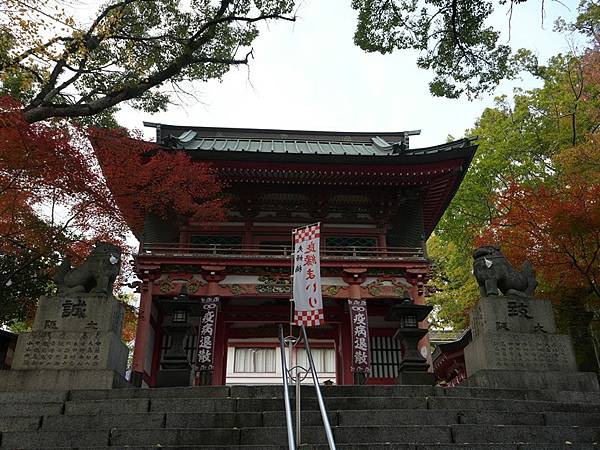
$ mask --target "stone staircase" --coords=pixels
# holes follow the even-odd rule
[[[0,393],[0,449],[72,448],[187,449],[209,450],[226,449],[285,450],[287,442],[282,388],[278,386],[234,386],[226,387],[90,390],[63,392]],[[388,450],[450,450],[463,449],[507,450],[600,449],[600,392],[564,392],[470,388],[437,388],[426,386],[323,386],[323,391],[337,446],[341,450],[359,449]],[[303,386],[303,450],[324,450],[328,448],[313,387]]]

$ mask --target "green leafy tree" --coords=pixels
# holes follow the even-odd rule
[[[233,66],[247,64],[252,55],[252,46],[260,24],[269,20],[294,20],[294,0],[108,0],[87,25],[80,23],[66,12],[69,0],[4,0],[4,6],[0,11],[0,91],[22,101],[27,121],[34,122],[54,117],[94,117],[95,122],[111,124],[111,114],[123,101],[136,108],[151,112],[166,109],[172,91],[182,92],[185,81],[220,79]],[[366,51],[383,53],[409,49],[420,51],[418,66],[435,74],[429,88],[434,95],[456,98],[462,94],[472,97],[491,90],[504,78],[514,77],[523,67],[537,72],[537,60],[530,52],[523,50],[513,53],[508,45],[499,43],[500,32],[485,23],[493,11],[508,4],[510,8],[526,0],[352,0],[352,7],[358,11],[358,22],[354,38],[356,44]],[[581,15],[578,31],[589,30],[592,20]],[[593,2],[588,2],[586,13],[591,14]]]
[[[0,79],[3,91],[24,102],[24,115],[30,123],[54,117],[86,117],[110,113],[120,102],[126,102],[136,108],[151,112],[165,109],[170,96],[159,88],[168,82],[176,90],[181,92],[180,83],[190,80],[220,79],[233,66],[247,63],[252,55],[251,44],[258,34],[257,24],[272,19],[294,20],[291,14],[294,2],[290,0],[222,0],[217,2],[208,0],[110,0],[102,6],[89,25],[85,26],[66,14],[61,0],[5,0],[0,15]]]
[[[34,252],[26,248],[15,254],[0,253],[0,274],[11,273],[11,277],[4,281],[0,289],[0,324],[11,325],[17,322],[23,322],[30,318],[39,297],[52,292],[54,285],[51,278],[52,268],[56,265],[58,258],[54,255],[40,257]]]
[[[460,251],[470,252],[473,238],[481,227],[493,219],[498,213],[493,200],[495,193],[506,188],[510,182],[534,183],[538,180],[554,178],[557,169],[552,159],[561,150],[583,141],[586,135],[598,125],[596,113],[600,104],[600,99],[594,93],[597,87],[593,81],[584,75],[582,58],[571,55],[553,57],[544,71],[544,83],[541,88],[524,91],[517,90],[512,100],[504,97],[496,99],[496,106],[485,110],[473,129],[466,131],[469,136],[478,137],[479,148],[470,168],[457,194],[440,223],[437,231],[443,240],[452,240]]]
[[[478,298],[479,290],[471,271],[471,261],[464,253],[457,251],[455,244],[451,242],[442,242],[438,236],[433,234],[428,241],[428,255],[433,261],[433,276],[428,286],[429,295],[427,302],[435,308],[429,319],[434,328],[448,328],[463,329],[468,326],[468,311]]]
[[[596,173],[597,164],[592,143],[597,141],[597,132],[600,126],[600,91],[599,48],[592,30],[598,30],[590,16],[595,17],[591,12],[598,12],[598,5],[593,2],[582,2],[580,18],[585,15],[585,29],[590,30],[590,47],[580,55],[569,54],[552,57],[547,65],[536,69],[543,82],[540,88],[524,91],[516,89],[513,98],[503,97],[497,99],[495,107],[486,109],[472,129],[466,132],[468,136],[478,137],[479,149],[461,186],[436,230],[435,239],[429,243],[435,268],[430,303],[438,305],[438,317],[444,320],[443,326],[464,327],[467,322],[466,311],[477,301],[478,295],[468,286],[473,286],[469,273],[472,263],[471,252],[485,229],[511,211],[511,204],[497,201],[514,184],[535,192],[541,185],[551,190],[561,188],[566,170],[565,157],[575,162],[569,166],[588,173]],[[545,281],[543,276],[540,291],[556,291],[560,288]],[[519,265],[523,252],[513,262]],[[587,292],[579,292],[582,298],[587,296]],[[584,23],[583,18],[576,23]],[[597,182],[592,179],[585,182]]]
[[[359,12],[358,23],[354,38],[356,45],[369,52],[389,53],[395,50],[413,49],[419,52],[418,67],[434,71],[434,78],[430,85],[432,95],[456,98],[463,94],[472,97],[491,90],[503,79],[515,76],[522,68],[536,64],[536,60],[529,51],[521,50],[513,54],[509,45],[499,43],[500,32],[487,24],[489,17],[498,7],[509,4],[511,15],[514,6],[527,0],[482,0],[478,1],[466,0],[353,0],[352,5]]]

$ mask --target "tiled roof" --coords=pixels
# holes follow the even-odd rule
[[[418,130],[378,135],[374,133],[293,132],[278,133],[273,130],[253,130],[223,129],[230,132],[215,131],[209,128],[193,128],[189,129],[152,124],[147,124],[157,127],[157,139],[161,144],[171,148],[184,149],[188,151],[226,152],[309,155],[360,156],[382,156],[399,155],[410,156],[434,154],[470,145],[468,141],[459,141],[426,148],[409,149],[409,136],[419,134]],[[283,134],[287,138],[280,138]]]
[[[425,154],[429,151],[436,153],[444,147],[418,150],[409,150],[409,137],[420,134],[420,130],[374,133],[283,130],[228,128],[196,127],[187,127],[150,123],[144,125],[156,128],[157,134],[157,142],[166,147],[184,149],[190,151],[231,152],[312,155],[384,156],[399,154]]]
[[[181,143],[181,148],[188,150],[202,150],[231,152],[235,151],[244,152],[281,153],[308,154],[353,155],[389,155],[392,151],[381,149],[372,144],[335,142],[273,140],[251,139],[232,139],[203,138]]]

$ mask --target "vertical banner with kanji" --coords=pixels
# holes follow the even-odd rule
[[[370,373],[370,358],[369,343],[368,320],[366,301],[358,299],[348,299],[351,320],[352,342],[352,361],[351,370],[355,373]]]
[[[320,222],[306,227],[295,229],[293,235],[295,247],[294,254],[293,297],[295,307],[294,318],[294,323],[298,325],[313,326],[324,324],[324,315],[321,292],[320,259],[319,247],[320,243]]]
[[[219,297],[201,297],[202,311],[202,316],[199,327],[198,334],[197,371],[214,371],[214,350],[216,331],[218,308],[219,310]]]

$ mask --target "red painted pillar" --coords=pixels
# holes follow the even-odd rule
[[[415,304],[419,304],[420,305],[425,304],[425,299],[423,286],[426,280],[423,275],[420,274],[413,277],[410,281],[413,287],[410,291],[412,297]],[[429,339],[429,334],[426,334],[418,343],[418,348],[421,354],[427,359],[429,366],[428,372],[433,372],[433,365],[431,351],[431,347]],[[419,328],[429,328],[430,324],[427,319],[418,324]]]
[[[352,385],[354,381],[353,378],[353,374],[351,370],[352,360],[352,352],[351,331],[350,316],[349,311],[344,311],[343,316],[343,321],[339,325],[341,352],[341,364],[342,364],[340,384],[347,385]]]
[[[150,333],[150,321],[152,306],[152,298],[153,282],[150,280],[145,280],[142,284],[140,301],[135,343],[132,369],[131,382],[135,387],[141,387],[145,368],[144,368],[146,356],[148,351],[148,341]]]
[[[224,323],[222,313],[220,310],[217,317],[216,328],[214,354],[213,356],[214,360],[215,368],[212,375],[212,385],[223,385],[223,374],[227,369],[223,367],[224,345],[224,340],[225,336],[224,331]],[[215,296],[218,291],[218,281],[209,281],[208,284],[207,291],[209,296]]]
[[[215,366],[212,378],[212,385],[224,385],[225,383],[224,379],[226,374],[226,360],[227,352],[225,326],[221,311],[217,317],[214,354],[214,360]]]

